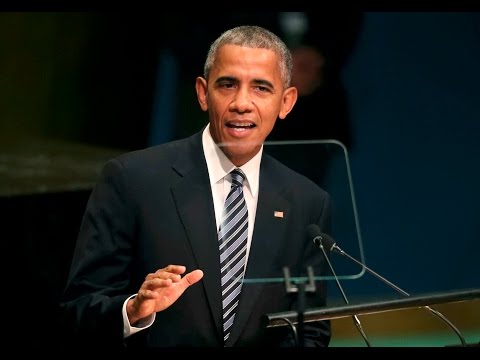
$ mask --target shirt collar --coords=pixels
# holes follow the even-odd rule
[[[208,167],[210,180],[210,185],[212,186],[222,179],[236,167],[226,156],[214,141],[209,130],[210,125],[208,124],[204,130],[202,136],[203,149]],[[258,193],[259,183],[259,173],[261,158],[263,150],[263,144],[260,150],[250,161],[240,167],[240,168],[245,174],[248,186],[253,197],[256,197]]]

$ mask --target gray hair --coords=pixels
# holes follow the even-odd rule
[[[284,42],[276,35],[267,29],[257,26],[239,26],[223,32],[210,46],[204,66],[204,76],[207,81],[211,69],[215,61],[219,48],[225,45],[235,45],[253,48],[260,48],[272,50],[278,55],[280,71],[283,82],[284,89],[290,87],[292,67],[292,56],[290,51]]]

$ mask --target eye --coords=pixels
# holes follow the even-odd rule
[[[218,86],[221,88],[228,89],[234,88],[235,87],[235,83],[230,81],[222,81],[224,82],[220,82]]]
[[[256,91],[263,94],[268,93],[272,93],[272,91],[270,87],[261,85],[258,85],[254,87],[255,91]]]
[[[257,89],[261,92],[268,92],[271,90],[267,87],[263,86],[257,86]]]

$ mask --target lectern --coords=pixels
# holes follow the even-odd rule
[[[480,289],[475,288],[473,289],[466,289],[444,292],[429,293],[405,298],[381,301],[366,302],[358,304],[302,310],[301,317],[298,311],[293,311],[265,314],[264,319],[264,326],[268,328],[282,326],[301,326],[299,319],[306,322],[338,319],[355,315],[375,314],[405,309],[421,308],[448,303],[473,301],[480,298]],[[474,343],[467,343],[462,338],[457,346],[480,346],[480,328],[478,338]],[[461,332],[458,336],[462,337]]]

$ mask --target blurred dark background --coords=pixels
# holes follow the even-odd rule
[[[203,74],[203,62],[210,43],[225,29],[245,22],[269,27],[295,46],[297,39],[288,37],[284,25],[279,24],[279,13],[235,13],[211,16],[176,13],[0,13],[0,191],[4,257],[9,258],[4,289],[16,332],[29,332],[29,340],[39,344],[55,341],[55,327],[51,326],[59,296],[67,275],[70,258],[85,205],[99,169],[106,159],[119,153],[186,136],[200,129],[208,121],[197,105],[194,87],[195,77]],[[337,139],[348,147],[365,260],[368,265],[412,294],[479,287],[480,215],[479,167],[480,136],[480,12],[435,13],[329,12],[306,13],[309,30],[303,30],[305,44],[315,46],[323,55],[323,76],[321,89],[281,123],[270,139]],[[392,293],[390,289],[366,275],[359,279],[345,281],[344,286],[352,297],[380,297]]]

